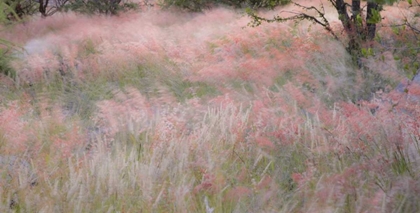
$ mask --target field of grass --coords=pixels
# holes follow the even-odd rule
[[[364,60],[366,67],[360,70],[353,65],[342,44],[329,37],[323,30],[305,23],[265,24],[257,28],[246,27],[249,20],[243,13],[229,9],[217,8],[197,14],[155,10],[128,13],[112,17],[74,15],[69,13],[1,28],[0,36],[21,46],[26,50],[16,53],[10,64],[16,72],[16,79],[0,76],[0,212],[283,212],[420,212],[420,82],[411,81],[392,51],[376,43],[374,55]],[[402,45],[384,27],[378,31],[387,45]],[[389,9],[386,17],[393,17],[393,8]],[[279,9],[265,13],[275,14]]]

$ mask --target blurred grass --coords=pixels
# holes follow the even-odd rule
[[[390,124],[372,116],[369,121],[380,126],[368,137],[356,131],[344,110],[334,108],[337,102],[357,101],[361,98],[367,98],[376,90],[396,83],[387,77],[374,72],[357,73],[346,57],[339,52],[313,52],[314,56],[304,64],[313,79],[300,79],[299,72],[294,70],[278,70],[272,85],[262,85],[257,82],[233,79],[216,82],[206,79],[193,81],[188,74],[181,72],[179,65],[167,59],[128,64],[123,67],[111,67],[96,75],[87,68],[85,78],[77,78],[76,71],[69,69],[65,75],[56,70],[41,82],[21,83],[7,89],[2,89],[0,113],[9,107],[8,102],[17,101],[19,109],[28,110],[17,120],[29,122],[22,133],[29,135],[23,150],[13,154],[30,160],[39,177],[35,186],[28,186],[23,175],[18,175],[0,189],[0,212],[207,212],[210,207],[216,212],[385,212],[419,212],[420,167],[413,157],[411,145],[418,144],[418,136],[402,125],[398,126],[402,132],[406,131],[402,142],[394,138],[391,131],[378,131]],[[115,99],[116,94],[132,88],[139,92],[150,102],[165,95],[175,97],[166,99],[165,106],[159,102],[153,103],[146,121],[133,121],[121,116],[127,124],[119,127],[115,134],[109,134],[93,120],[98,112],[97,102]],[[293,94],[288,94],[283,88],[290,81],[310,94],[309,101],[318,99],[330,109],[324,115],[318,107],[310,113],[296,104]],[[6,133],[0,123],[0,155],[10,155],[5,151],[16,145],[13,129]],[[286,51],[292,48],[293,39],[269,39],[265,48]],[[83,42],[79,58],[102,54],[90,39]],[[67,155],[56,145],[56,141],[80,143]],[[240,46],[240,54],[257,55],[253,46]],[[204,107],[197,109],[187,103],[192,98],[198,98]],[[167,117],[178,120],[174,129],[166,128]],[[329,90],[325,77],[330,77],[339,85]],[[63,118],[53,117],[53,110],[57,104]],[[218,45],[208,42],[210,51],[214,52]],[[357,88],[359,75],[363,77],[362,87]],[[232,96],[225,102],[217,100],[225,95]],[[258,143],[260,136],[265,138],[268,145]],[[80,135],[79,141],[71,141],[71,135]],[[8,115],[2,115],[1,120],[7,123]],[[90,131],[94,132],[94,137],[87,139]],[[252,101],[262,101],[261,107]],[[413,155],[420,154],[418,148]]]
[[[208,197],[209,205],[217,212],[248,211],[269,211],[274,210],[287,212],[302,209],[313,211],[319,203],[317,192],[324,190],[329,191],[326,184],[338,184],[339,182],[328,183],[328,176],[338,176],[345,186],[355,191],[342,191],[344,199],[328,197],[320,203],[341,212],[353,212],[356,208],[369,209],[369,191],[378,190],[377,183],[384,187],[389,187],[401,177],[410,178],[413,182],[419,174],[408,161],[404,150],[395,150],[380,144],[362,152],[350,149],[343,153],[335,153],[317,154],[313,152],[313,141],[306,139],[306,135],[321,134],[317,123],[301,125],[301,137],[296,137],[293,144],[284,144],[276,138],[270,139],[277,146],[270,150],[259,148],[252,139],[238,140],[233,134],[232,130],[244,131],[250,123],[246,123],[239,129],[232,128],[237,122],[247,120],[247,113],[241,112],[233,116],[234,108],[209,111],[202,119],[209,119],[207,123],[198,124],[193,134],[200,137],[175,137],[165,142],[153,137],[157,134],[155,127],[147,127],[146,131],[140,134],[135,129],[122,131],[115,136],[113,145],[108,147],[106,139],[99,140],[95,153],[76,155],[64,161],[48,161],[48,165],[36,186],[22,188],[19,182],[12,182],[9,188],[5,188],[0,192],[3,198],[1,209],[7,210],[9,200],[16,196],[14,211],[22,211],[26,212],[48,210],[101,212],[109,211],[181,212],[186,211],[205,212],[204,198]],[[363,176],[345,176],[347,170],[370,162],[377,156],[384,156],[393,164],[389,167],[384,167],[383,173],[376,174],[356,168],[354,175],[360,171]],[[392,206],[386,207],[408,211],[418,209],[414,192],[398,194]],[[44,138],[62,134],[67,127],[51,123],[50,131],[44,133]],[[53,159],[56,152],[45,144],[40,153]],[[301,186],[292,179],[294,174],[301,174],[307,179]],[[247,194],[235,194],[236,187],[244,187],[248,189]],[[273,180],[260,188],[258,183],[269,177]],[[199,189],[200,184],[205,188]],[[308,170],[309,165],[313,173]],[[42,192],[43,196],[37,196]]]

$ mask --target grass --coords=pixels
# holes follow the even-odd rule
[[[274,82],[273,86],[270,87],[270,91],[271,90],[275,92],[278,92],[278,88],[284,86],[285,84],[293,79],[293,71],[289,70],[288,70],[283,74],[282,74],[274,79]]]
[[[112,139],[98,138],[97,143],[91,154],[75,154],[67,160],[47,160],[56,157],[55,150],[46,147],[49,142],[45,141],[36,158],[45,158],[46,167],[39,178],[36,186],[28,186],[21,182],[13,181],[2,192],[2,209],[7,211],[10,200],[14,202],[12,209],[16,211],[85,211],[94,212],[113,211],[180,212],[187,211],[200,212],[205,211],[204,199],[208,199],[208,204],[216,212],[249,211],[270,211],[274,210],[287,212],[302,209],[309,211],[328,206],[342,212],[354,212],[358,208],[370,209],[369,199],[373,195],[368,192],[388,189],[395,198],[391,207],[406,211],[418,209],[415,194],[394,194],[391,182],[398,182],[398,177],[415,178],[416,171],[402,148],[383,147],[380,143],[366,151],[358,151],[354,148],[348,147],[341,153],[317,154],[311,151],[321,146],[322,141],[307,140],[306,137],[316,137],[322,135],[319,122],[304,123],[299,128],[300,134],[294,136],[293,144],[285,144],[277,138],[270,139],[275,145],[274,149],[268,150],[255,144],[247,131],[253,124],[250,120],[249,108],[240,109],[231,105],[218,108],[210,108],[197,118],[198,122],[190,135],[181,134],[162,141],[162,133],[159,126],[151,126],[141,131],[135,128],[121,131]],[[387,161],[391,164],[375,174],[357,166],[371,162],[376,156],[383,156],[383,161]],[[52,124],[51,129],[43,137],[63,134],[67,130],[65,126]],[[318,193],[332,194],[323,201],[316,199]],[[340,190],[325,188],[331,180]],[[159,123],[160,117],[154,117],[152,123]],[[303,180],[296,178],[298,173]],[[402,188],[397,190],[407,190],[410,188]],[[39,197],[40,192],[46,196]],[[239,122],[242,126],[236,127]],[[336,192],[339,196],[333,197]]]
[[[6,48],[0,48],[0,57],[1,55],[0,64],[0,74],[2,74],[8,76],[13,79],[17,78],[16,77],[16,72],[13,67],[10,66],[9,61],[12,60],[12,56],[7,52],[11,51],[10,49]]]
[[[186,211],[206,211],[202,201],[207,197],[210,205],[217,212],[246,211],[269,211],[275,209],[282,211],[294,211],[298,209],[314,210],[319,203],[316,198],[316,194],[325,189],[323,180],[328,176],[338,175],[346,188],[342,195],[344,199],[329,197],[338,201],[330,207],[347,212],[361,207],[369,209],[367,190],[379,190],[374,185],[378,180],[376,176],[364,171],[358,171],[348,176],[344,174],[354,166],[370,162],[373,157],[385,155],[383,147],[372,148],[371,151],[359,154],[351,150],[346,153],[314,154],[310,148],[312,141],[301,138],[319,129],[302,129],[302,137],[295,137],[295,143],[288,145],[279,145],[273,150],[266,150],[256,146],[252,140],[241,141],[233,131],[245,131],[249,121],[249,112],[239,112],[233,105],[226,108],[210,109],[202,118],[203,122],[197,125],[191,135],[171,138],[166,141],[159,140],[161,132],[155,127],[149,127],[142,133],[138,135],[138,129],[126,130],[117,134],[109,146],[106,138],[98,140],[94,153],[90,154],[75,155],[66,161],[49,162],[47,173],[40,177],[36,186],[21,188],[23,183],[13,182],[10,188],[6,188],[2,191],[3,203],[2,209],[7,210],[10,197],[17,196],[13,210],[28,212],[32,211],[60,209],[60,211],[90,211],[94,212],[113,211],[179,212]],[[399,176],[409,177],[413,175],[417,177],[403,150],[396,149],[387,159],[391,162],[389,170],[385,168],[386,178],[391,178],[390,182],[395,182]],[[406,201],[412,197],[396,195],[396,208],[408,209],[419,208],[413,201]],[[66,131],[66,127],[54,125],[52,130],[44,134],[59,135]],[[308,180],[300,182],[291,178],[296,174],[305,174]],[[44,155],[55,155],[55,150],[43,148]],[[358,179],[358,172],[366,173],[362,179]],[[245,121],[244,126],[238,129],[235,125]],[[42,191],[45,196],[41,197],[36,195]],[[307,200],[307,204],[298,200]]]
[[[141,44],[136,56],[126,53],[123,64],[110,60],[106,61],[106,55],[118,51],[105,49],[101,43],[85,36],[60,45],[79,48],[73,56],[66,53],[46,55],[49,61],[42,70],[50,72],[36,81],[26,81],[23,69],[16,73],[19,80],[12,86],[0,89],[0,157],[12,157],[26,161],[36,176],[36,184],[30,184],[27,167],[7,168],[9,162],[0,164],[0,212],[388,212],[417,212],[420,208],[419,201],[419,114],[415,104],[405,93],[375,94],[376,100],[356,100],[365,93],[371,95],[371,87],[395,85],[388,75],[373,69],[365,75],[351,65],[341,46],[329,40],[315,39],[317,44],[331,48],[317,48],[306,50],[308,59],[290,66],[268,68],[271,60],[277,60],[276,51],[286,51],[284,60],[293,60],[287,56],[299,51],[298,40],[277,38],[268,34],[270,28],[263,29],[249,39],[242,30],[237,41],[267,45],[261,47],[248,43],[235,46],[228,36],[208,33],[208,38],[201,40],[192,37],[184,41],[175,33],[188,28],[178,24],[173,30],[170,26],[152,31],[164,39],[170,28],[174,31],[169,34],[181,41],[176,48],[183,49],[172,55],[171,43],[162,41],[155,50],[145,42],[151,55],[141,55]],[[224,78],[201,75],[202,66],[223,63],[238,64],[243,55],[267,59],[261,76],[269,75],[271,83],[255,78],[235,78],[237,67]],[[28,55],[13,62],[34,72],[28,64],[37,57]],[[104,36],[103,40],[117,46],[122,40],[117,32],[111,39]],[[68,70],[53,68],[54,60],[66,66]],[[83,69],[72,65],[71,60],[84,64]],[[245,67],[240,71],[246,73],[256,66]],[[222,59],[210,59],[215,54]],[[104,60],[105,64],[94,64]],[[189,49],[196,44],[199,48]]]

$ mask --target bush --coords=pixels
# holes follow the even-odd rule
[[[12,57],[9,53],[8,49],[0,49],[0,75],[2,74],[10,77],[14,79],[16,78],[16,73],[14,69],[10,66],[10,62],[12,58]]]
[[[224,0],[224,4],[226,2],[230,2],[234,3],[231,5],[235,6],[240,7],[246,6],[244,7],[263,8],[269,8],[271,9],[277,6],[287,4],[291,2],[291,0]]]
[[[4,0],[4,1],[0,3],[0,22],[3,23],[7,23],[11,21],[21,20],[24,16],[31,15],[35,14],[37,11],[37,4],[35,1],[19,0]]]
[[[210,7],[211,0],[163,0],[163,1],[159,3],[165,8],[175,7],[191,11],[197,12]]]
[[[284,5],[290,2],[290,0],[162,0],[160,3],[164,8],[175,7],[191,11],[197,12],[210,8],[215,5],[221,5],[219,4],[231,6],[238,8],[248,7],[257,8],[269,8],[271,9],[279,5]]]
[[[68,3],[64,8],[67,12],[69,10],[81,13],[88,14],[106,14],[115,15],[119,12],[123,10],[130,9],[134,9],[138,6],[134,3],[132,3],[122,0],[99,0],[101,1],[95,0],[73,0]]]

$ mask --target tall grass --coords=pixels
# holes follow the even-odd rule
[[[244,28],[248,20],[236,13],[225,9],[215,9],[199,15],[151,11],[144,14],[125,14],[118,17],[78,17],[68,14],[30,22],[12,29],[21,33],[14,42],[22,42],[28,51],[10,62],[16,71],[17,80],[0,90],[0,212],[389,212],[417,212],[419,208],[419,123],[420,113],[418,105],[419,86],[415,84],[401,84],[402,89],[393,90],[395,73],[382,69],[383,63],[369,58],[369,76],[380,76],[381,80],[366,78],[366,73],[353,67],[343,48],[315,28],[308,34],[306,25],[296,27],[292,24],[266,25],[258,29]],[[386,89],[377,91],[367,85],[373,81]],[[396,81],[405,77],[397,75]]]

